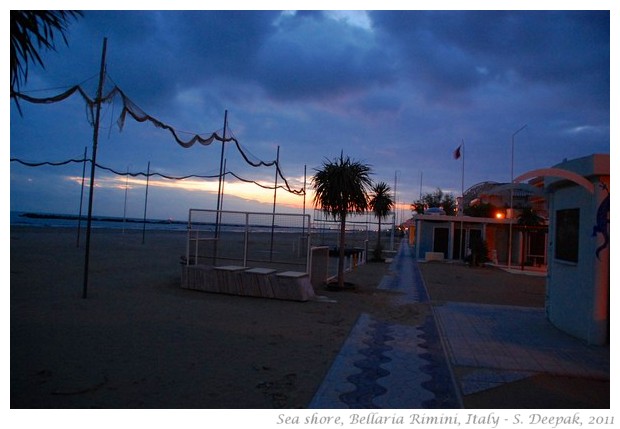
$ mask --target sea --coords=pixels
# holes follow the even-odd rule
[[[45,213],[14,211],[10,211],[10,226],[58,228],[76,228],[80,225],[86,228],[87,220],[86,215],[82,215],[81,220],[78,215],[74,215],[55,213]],[[187,221],[182,221],[155,219],[146,219],[128,218],[104,216],[93,216],[91,223],[91,228],[122,229],[138,229],[180,231],[187,231]]]
[[[188,221],[165,219],[145,219],[102,216],[93,216],[91,223],[91,228],[108,229],[124,229],[174,231],[187,231]],[[86,227],[87,219],[86,215],[82,215],[81,220],[78,215],[14,211],[10,211],[10,226],[58,228],[69,228]],[[222,231],[235,232],[245,232],[245,225],[224,223],[220,225]],[[276,224],[274,232],[295,233],[303,232],[302,228],[277,226]],[[250,225],[250,228],[256,231],[270,231],[270,225]],[[195,223],[199,229],[207,231],[214,228],[213,224],[207,224]],[[315,228],[312,232],[321,232]],[[326,232],[333,232],[331,229]]]

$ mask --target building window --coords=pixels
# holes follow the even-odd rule
[[[579,217],[580,213],[578,208],[573,209],[557,210],[556,215],[555,244],[555,258],[561,260],[578,263],[579,237]]]

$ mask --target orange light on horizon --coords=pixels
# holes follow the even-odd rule
[[[255,184],[246,182],[229,182],[224,184],[224,190],[225,198],[232,196],[246,201],[250,203],[255,202],[265,204],[269,204],[273,202],[274,192],[273,190],[260,187]],[[218,193],[218,180],[187,179],[185,180],[175,181],[164,179],[155,179],[151,178],[149,182],[149,187],[189,192],[206,192],[214,194]],[[132,189],[146,186],[146,178],[140,177],[115,177],[103,176],[98,178],[95,187],[123,190],[127,187],[128,189]],[[277,204],[294,208],[303,208],[303,196],[290,193],[282,189],[278,189],[277,196]],[[77,176],[70,176],[66,179],[80,185],[83,178]],[[311,201],[312,193],[306,196],[307,201]],[[85,185],[88,186],[89,178],[85,178]]]

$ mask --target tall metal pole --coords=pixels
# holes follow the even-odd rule
[[[279,165],[279,153],[280,147],[278,144],[277,148],[276,167],[274,187],[273,209],[272,210],[272,226],[271,230],[270,251],[270,261],[272,260],[274,235],[275,221],[276,204],[277,190],[278,175]]]
[[[129,167],[130,166],[127,167],[126,176],[125,190],[124,197],[124,203],[123,220],[123,224],[122,233],[125,234],[126,218],[127,198],[128,190]]]
[[[462,139],[462,169],[461,200],[461,204],[459,208],[461,219],[460,246],[459,244],[459,259],[463,260],[463,255],[464,243],[463,241],[464,237],[464,223],[463,219],[464,213],[464,179],[465,157],[465,148],[464,139]]]
[[[145,203],[144,208],[143,223],[142,240],[142,244],[146,243],[145,242],[146,217],[147,215],[148,193],[149,184],[150,172],[150,160],[147,165],[146,187],[145,194]]]
[[[78,220],[77,243],[76,245],[79,249],[80,242],[81,224],[82,214],[83,198],[85,178],[87,150],[87,147],[85,147],[84,156],[82,177],[81,188]]]
[[[514,142],[515,136],[527,126],[527,123],[520,128],[512,134],[511,157],[511,178],[510,209],[509,232],[509,238],[508,261],[508,269],[512,268],[511,267],[512,251],[512,228],[514,215],[513,210],[514,183]]]
[[[216,224],[216,230],[215,232],[216,238],[219,238],[219,229],[221,217],[220,211],[221,209],[221,201],[222,183],[223,169],[224,153],[226,136],[227,126],[227,110],[225,110],[225,114],[224,121],[222,142],[220,164],[219,175],[218,192],[217,201]]]
[[[423,171],[421,171],[420,178],[420,182],[419,197],[421,203],[422,197],[422,187],[423,175]]]
[[[391,243],[390,243],[392,252],[394,249],[394,238],[395,234],[396,218],[396,212],[397,196],[396,192],[397,186],[397,175],[398,171],[399,170],[395,171],[394,184],[394,202],[393,219],[391,233]],[[381,231],[379,231],[379,234],[381,234]]]
[[[307,165],[304,165],[304,175],[303,196],[303,212],[302,210],[303,218],[303,225],[302,236],[305,232],[305,224],[306,204],[306,196],[307,176]]]
[[[227,165],[227,160],[228,159],[224,158],[223,170],[222,177],[221,193],[220,204],[220,211],[223,210],[224,188],[225,190],[225,179],[227,172],[227,168],[226,163]]]
[[[98,133],[100,120],[101,106],[101,101],[105,76],[105,68],[107,45],[107,38],[104,38],[103,45],[98,87],[96,100],[96,106],[94,127],[93,136],[93,144],[91,164],[91,171],[89,188],[88,216],[87,220],[86,243],[85,256],[84,275],[82,299],[87,299],[88,276],[90,249],[90,242],[92,218],[92,212],[94,192],[94,187],[96,164],[96,160],[98,140]]]

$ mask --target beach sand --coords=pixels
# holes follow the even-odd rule
[[[360,312],[373,313],[387,308],[389,293],[374,290],[387,270],[388,264],[378,264],[349,276],[358,285],[354,292],[326,292],[335,302],[299,302],[221,295],[181,289],[180,255],[185,253],[185,232],[148,232],[143,246],[141,231],[93,230],[87,299],[83,299],[84,245],[77,249],[75,230],[18,228],[11,230],[11,408],[303,408],[309,403]]]
[[[329,297],[331,302],[300,302],[213,294],[181,289],[180,256],[185,253],[186,235],[182,232],[147,231],[144,245],[141,231],[93,230],[87,298],[82,299],[84,271],[84,236],[78,249],[75,229],[11,228],[10,252],[11,408],[158,408],[245,409],[306,408],[359,315],[363,312],[402,324],[417,324],[430,310],[428,304],[403,304],[390,292],[376,289],[384,275],[389,274],[389,263],[368,263],[347,274],[346,281],[355,284],[354,290],[334,291],[316,290],[317,294]],[[494,269],[472,269],[455,265],[420,264],[432,299],[534,306],[544,306],[544,278],[512,276]],[[565,379],[541,376],[463,398],[466,408],[521,408],[536,404],[536,394],[549,398],[542,406],[565,408],[584,403],[581,397],[575,401]],[[573,387],[606,390],[609,403],[609,384],[585,380],[569,384]],[[474,287],[462,288],[464,279],[469,278]]]

